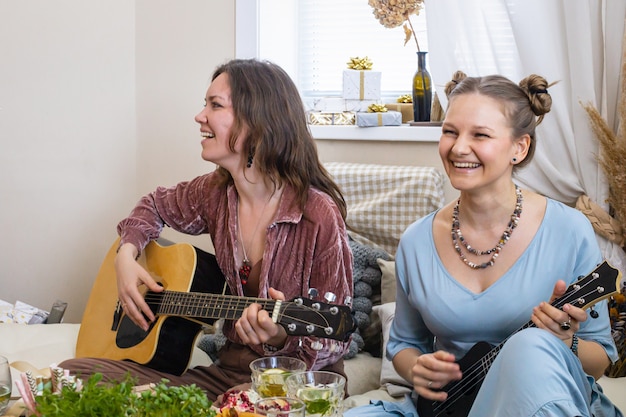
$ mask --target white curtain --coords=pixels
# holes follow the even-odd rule
[[[599,147],[581,103],[592,103],[617,132],[617,114],[626,0],[426,0],[431,75],[445,110],[446,102],[443,87],[457,69],[473,76],[499,73],[517,82],[531,73],[542,75],[550,82],[559,81],[549,89],[554,106],[537,130],[537,149],[532,163],[518,173],[517,180],[525,187],[572,206],[580,195],[584,194],[607,211],[608,188],[597,158]],[[598,236],[605,258],[614,266],[626,273],[626,256],[620,247]],[[481,44],[482,55],[472,45]]]

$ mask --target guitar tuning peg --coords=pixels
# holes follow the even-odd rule
[[[315,288],[311,288],[308,290],[308,294],[309,298],[314,299],[318,296],[318,290]]]
[[[350,296],[346,296],[344,300],[344,305],[349,306],[351,307],[353,302],[353,298]]]
[[[319,351],[323,348],[323,344],[320,341],[316,340],[311,343],[311,348],[314,350]]]
[[[592,306],[589,313],[592,318],[595,319],[599,317],[599,313],[595,310],[593,306]]]
[[[331,303],[335,301],[337,297],[334,293],[330,292],[326,292],[328,293],[325,293],[324,298],[328,303]]]

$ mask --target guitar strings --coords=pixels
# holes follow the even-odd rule
[[[451,382],[452,388],[448,391],[448,398],[445,402],[433,401],[432,403],[435,416],[439,415],[444,411],[453,406],[455,402],[459,400],[471,389],[481,384],[491,364],[508,339],[521,330],[532,327],[536,327],[532,320],[524,325],[510,335],[482,358],[471,366],[466,371],[462,380]],[[584,299],[595,291],[595,288],[581,296],[577,294],[585,287],[593,283],[593,281],[581,284],[579,280],[570,287],[571,291],[567,291],[562,297],[556,300],[552,305],[556,307],[560,308],[567,303],[579,299]]]
[[[238,319],[245,308],[253,303],[261,304],[264,310],[271,312],[278,301],[285,307],[279,310],[279,318],[283,317],[302,324],[311,325],[322,329],[330,326],[329,322],[321,312],[311,307],[295,302],[251,297],[242,298],[238,296],[228,295],[220,295],[192,292],[179,292],[166,290],[160,293],[148,292],[144,298],[147,303],[160,304],[157,313],[172,315],[178,315],[194,317],[213,318]],[[316,324],[285,312],[294,306],[316,314],[325,325]],[[229,311],[234,314],[225,316],[219,314],[215,311]]]

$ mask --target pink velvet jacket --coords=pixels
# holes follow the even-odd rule
[[[300,296],[308,297],[308,290],[314,287],[321,296],[330,291],[337,296],[336,303],[342,304],[347,297],[353,297],[352,256],[344,222],[337,207],[329,196],[314,188],[310,188],[304,211],[299,208],[293,189],[287,187],[283,192],[278,210],[267,230],[267,237],[259,281],[259,297],[267,299],[269,286],[284,292],[287,300]],[[207,233],[211,236],[217,260],[230,288],[232,294],[243,295],[234,253],[237,249],[237,213],[238,195],[234,186],[222,187],[217,186],[215,173],[210,173],[169,188],[161,187],[141,199],[129,216],[117,225],[122,243],[132,243],[141,251],[149,241],[158,237],[164,225],[186,234],[197,235]],[[305,361],[310,369],[319,369],[340,359],[348,347],[348,343],[316,338],[289,336],[283,348],[276,352],[267,352],[262,345],[251,346],[260,355],[281,355],[296,356]],[[226,321],[223,332],[230,341],[240,343],[232,321]],[[311,343],[318,339],[324,346],[319,350],[314,349]]]

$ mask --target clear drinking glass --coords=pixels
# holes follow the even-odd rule
[[[286,379],[289,396],[298,398],[305,403],[305,411],[307,417],[334,417],[341,416],[343,407],[344,391],[346,380],[343,376],[333,372],[321,371],[307,371],[305,372],[295,373]]]
[[[0,356],[0,415],[4,415],[4,413],[8,407],[12,389],[12,383],[10,370],[10,366],[7,358],[3,356]]]
[[[298,399],[287,397],[268,397],[260,400],[255,403],[255,413],[262,416],[277,417],[305,417],[305,403]]]
[[[271,397],[282,397],[286,396],[287,392],[285,384],[285,379],[294,372],[301,372],[306,370],[306,363],[299,359],[291,357],[277,356],[272,357],[265,357],[257,359],[250,363],[252,385],[252,389],[258,393],[262,398]]]

